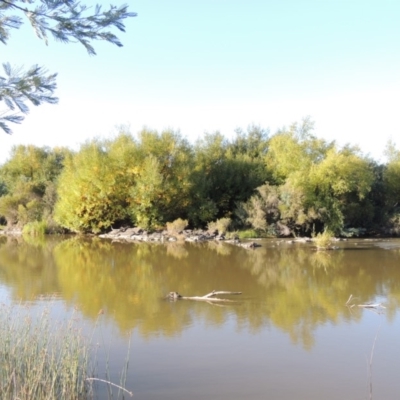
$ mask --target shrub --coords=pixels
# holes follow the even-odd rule
[[[47,225],[45,221],[33,221],[35,222],[30,222],[26,224],[23,228],[22,232],[24,235],[37,236],[43,236],[46,234],[47,230]]]
[[[232,222],[230,218],[222,218],[215,221],[209,222],[207,226],[207,229],[210,231],[218,231],[219,234],[223,234],[227,232],[228,229]]]
[[[245,230],[237,232],[237,236],[241,239],[248,239],[261,237],[260,236],[255,229],[248,229],[246,230]]]
[[[320,233],[316,235],[313,239],[313,240],[316,245],[318,249],[326,249],[330,248],[334,236],[330,231],[326,230],[322,233]]]
[[[188,224],[188,220],[182,220],[180,217],[172,222],[167,222],[167,231],[171,233],[178,233],[182,231],[186,228]]]

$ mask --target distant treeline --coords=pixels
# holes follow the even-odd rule
[[[327,230],[337,234],[361,233],[397,235],[400,231],[400,153],[390,141],[387,146],[387,164],[381,164],[362,154],[358,148],[349,145],[341,148],[314,135],[312,122],[307,118],[270,136],[269,131],[252,125],[245,131],[239,129],[231,140],[218,133],[206,134],[193,144],[176,132],[167,130],[160,133],[144,129],[135,136],[122,130],[112,139],[87,141],[75,152],[67,148],[52,148],[19,145],[13,148],[10,159],[0,167],[0,217],[7,226],[41,226],[48,232],[69,231],[87,233],[96,233],[124,225],[133,225],[152,229],[163,228],[166,224],[180,218],[188,221],[191,228],[205,228],[210,222],[230,218],[232,231],[250,228],[267,235],[309,235]]]

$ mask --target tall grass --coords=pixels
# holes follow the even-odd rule
[[[327,230],[326,230],[322,233],[320,233],[316,235],[313,239],[313,241],[316,245],[318,250],[326,250],[331,248],[332,242],[334,238],[334,234]]]
[[[92,399],[96,397],[93,391],[93,381],[100,380],[95,377],[96,355],[91,345],[91,341],[85,338],[76,324],[74,316],[65,322],[56,322],[50,318],[50,310],[46,309],[39,315],[33,317],[30,312],[22,307],[0,305],[0,400],[60,400]],[[123,388],[108,381],[103,380],[109,387],[115,386],[131,394]]]
[[[44,311],[34,320],[29,313],[16,308],[2,305],[0,312],[0,399],[18,399],[23,400],[40,399],[84,399],[92,397],[91,388],[85,380],[88,375],[94,373],[90,369],[89,347],[78,330],[74,327],[73,320],[51,327],[48,309]]]
[[[32,221],[34,222],[30,222],[25,225],[24,225],[22,233],[25,235],[38,236],[43,236],[46,234],[47,230],[47,223],[44,221]]]

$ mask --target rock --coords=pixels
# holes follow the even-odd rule
[[[261,245],[255,242],[249,242],[247,243],[241,243],[240,246],[247,249],[253,249],[259,247],[261,247]]]
[[[175,242],[179,240],[182,240],[186,242],[202,242],[215,240],[241,246],[245,248],[253,248],[251,249],[262,246],[254,242],[246,243],[242,244],[236,235],[233,239],[227,240],[225,234],[218,235],[216,232],[212,232],[205,230],[184,230],[178,234],[169,232],[165,230],[153,232],[149,232],[139,227],[133,227],[129,228],[125,227],[120,229],[113,229],[107,233],[99,235],[100,238],[110,239],[120,241],[143,242],[156,242],[160,243],[169,242]]]

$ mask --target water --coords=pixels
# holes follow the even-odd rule
[[[98,363],[101,377],[108,358],[110,379],[118,385],[128,356],[129,364],[126,385],[136,399],[254,399],[392,399],[400,397],[400,350],[399,341],[400,271],[400,240],[353,240],[338,243],[338,251],[317,252],[311,244],[290,243],[284,240],[262,240],[260,249],[250,250],[222,243],[182,244],[128,244],[96,239],[58,238],[27,242],[20,238],[1,237],[0,242],[0,302],[30,304],[34,309],[50,304],[54,319],[69,318],[74,312],[86,333],[99,343]],[[213,303],[185,300],[170,302],[163,298],[169,291],[176,291],[187,296],[205,295],[213,290],[242,291],[241,296],[228,296],[232,302]],[[369,309],[357,306],[369,303],[381,303],[384,307]],[[99,398],[108,398],[100,383],[98,388]]]

